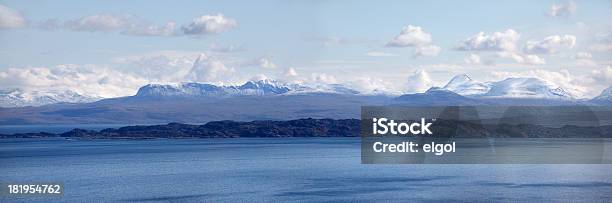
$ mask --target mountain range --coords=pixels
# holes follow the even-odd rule
[[[359,92],[339,84],[333,84],[310,86],[299,84],[293,84],[281,82],[269,79],[262,79],[264,80],[252,81],[248,81],[242,85],[232,86],[219,86],[210,84],[194,83],[166,84],[151,84],[141,87],[135,96],[140,97],[159,97],[170,96],[193,97],[197,96],[218,97],[245,96],[264,96],[288,94],[328,93],[343,94],[348,94],[350,95],[359,94]]]
[[[142,86],[134,96],[105,99],[93,102],[87,97],[68,92],[72,97],[60,97],[60,94],[39,94],[57,96],[62,99],[50,97],[43,101],[62,101],[54,104],[39,103],[17,108],[0,108],[0,124],[35,124],[108,123],[131,124],[156,124],[173,122],[190,123],[202,123],[218,120],[250,121],[255,120],[282,120],[306,118],[325,118],[344,119],[359,118],[361,106],[399,105],[412,106],[501,105],[597,105],[612,106],[612,88],[605,89],[602,94],[590,100],[576,98],[565,90],[535,78],[510,78],[495,82],[479,82],[472,79],[467,75],[459,75],[451,79],[444,87],[433,87],[422,93],[398,95],[363,93],[339,84],[325,85],[310,85],[286,83],[268,79],[256,81],[249,81],[241,85],[228,86],[198,83],[154,84]],[[3,98],[28,98],[28,101],[42,101],[32,96],[10,97],[5,95],[20,95],[13,93],[5,93]],[[21,103],[13,102],[13,107]]]
[[[102,98],[82,95],[70,90],[58,91],[26,91],[22,89],[9,89],[7,90],[0,90],[0,107],[8,108],[12,107],[35,106],[39,106],[51,104],[62,103],[87,103],[96,101]]]
[[[228,85],[224,86],[193,82],[173,84],[149,84],[140,88],[134,97],[214,97],[225,98],[239,96],[258,96],[289,95],[319,93],[324,93],[354,95],[365,95],[380,94],[392,97],[397,96],[401,97],[405,95],[394,95],[383,92],[369,93],[360,92],[340,84],[328,84],[310,85],[281,82],[269,79],[254,81],[248,81],[241,85]],[[454,76],[444,87],[434,87],[429,90],[446,90],[457,94],[461,96],[476,99],[507,99],[511,100],[522,99],[539,99],[573,101],[582,101],[586,99],[578,99],[572,94],[560,87],[555,86],[548,82],[537,78],[509,78],[494,82],[482,82],[474,80],[466,74]],[[70,90],[58,91],[27,91],[20,89],[11,89],[9,90],[0,90],[0,107],[6,108],[32,106],[40,106],[59,103],[90,103],[103,98],[82,95]],[[598,96],[592,99],[593,103],[604,104],[612,101],[612,87],[605,90]]]

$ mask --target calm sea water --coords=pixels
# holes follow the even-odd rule
[[[9,199],[0,196],[0,201],[56,201],[73,202],[130,201],[190,202],[213,201],[361,201],[381,200],[402,201],[448,201],[457,200],[480,201],[552,200],[575,202],[609,201],[612,197],[612,165],[360,165],[360,140],[356,138],[284,138],[272,139],[118,140],[7,139],[0,140],[0,181],[38,182],[47,181],[64,182],[66,192],[62,197]]]

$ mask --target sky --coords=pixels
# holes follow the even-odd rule
[[[28,90],[72,90],[85,95],[112,97],[133,95],[141,85],[152,83],[198,82],[229,85],[265,78],[294,83],[339,83],[365,92],[383,91],[395,94],[421,92],[433,86],[442,86],[455,75],[468,74],[473,80],[496,81],[511,77],[535,77],[568,91],[580,98],[594,97],[612,83],[612,1],[334,1],[314,1],[47,1],[0,1],[0,89],[17,88]]]

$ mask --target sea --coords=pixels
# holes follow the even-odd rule
[[[517,201],[603,202],[612,201],[612,165],[600,164],[378,164],[360,164],[360,138],[259,138],[122,140],[38,139],[0,139],[0,182],[38,183],[49,182],[62,184],[64,194],[55,196],[14,196],[0,195],[0,202],[284,202],[288,201],[315,202],[395,201],[492,201],[513,202]]]

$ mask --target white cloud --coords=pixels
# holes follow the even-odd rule
[[[599,43],[590,46],[590,50],[597,52],[612,52],[612,43]]]
[[[467,56],[464,60],[465,63],[470,64],[479,64],[481,63],[480,56],[476,54],[470,53],[469,56]]]
[[[504,58],[509,58],[514,60],[515,62],[523,64],[532,65],[542,65],[546,64],[546,60],[536,55],[530,54],[523,54],[515,52],[507,51],[505,52],[497,52],[497,56]]]
[[[51,19],[38,23],[39,28],[47,30],[53,30],[59,28],[67,29],[75,31],[104,32],[111,32],[120,31],[118,32],[125,35],[142,36],[169,36],[196,35],[217,34],[237,26],[237,21],[231,18],[227,18],[221,14],[211,15],[204,15],[193,19],[189,24],[183,25],[180,30],[176,22],[170,21],[160,25],[153,24],[141,19],[128,15],[102,14],[95,14],[64,22],[63,23],[56,19]]]
[[[152,53],[139,56],[131,56],[113,59],[113,67],[97,65],[81,65],[69,64],[52,67],[31,67],[11,68],[0,71],[0,88],[20,88],[28,90],[72,90],[78,93],[91,96],[110,97],[128,96],[135,94],[139,87],[152,83],[159,83],[200,82],[218,84],[232,84],[241,81],[243,75],[236,74],[234,69],[226,66],[222,60],[209,55],[184,52],[163,51],[158,53]]]
[[[67,64],[65,65],[59,65],[51,68],[45,67],[10,68],[0,72],[0,86],[10,88],[14,87],[29,90],[72,90],[78,93],[85,95],[105,97],[113,97],[133,95],[139,87],[148,82],[142,78],[106,67],[93,65],[79,65]]]
[[[305,80],[308,80],[308,78],[304,78],[299,74],[295,68],[291,67],[289,67],[276,74],[278,78],[277,79],[287,82],[292,83],[300,84],[304,83]]]
[[[285,77],[297,77],[298,75],[297,71],[292,67],[288,67],[290,68],[286,69],[284,76],[285,74]]]
[[[338,81],[334,76],[323,73],[312,73],[310,79],[310,81],[313,83],[326,84],[334,84],[338,83]]]
[[[436,84],[435,83],[430,77],[428,72],[424,70],[416,70],[415,72],[408,76],[405,84],[405,88],[403,88],[403,91],[407,93],[419,93],[424,92]]]
[[[94,32],[98,31],[107,32],[115,31],[123,29],[130,25],[130,20],[128,16],[123,16],[108,14],[97,14],[95,15],[85,16],[75,20],[67,21],[65,24],[69,29],[77,31],[87,31]]]
[[[198,35],[217,34],[228,30],[237,26],[237,21],[231,18],[227,18],[221,14],[214,15],[204,15],[193,19],[193,21],[187,25],[182,27],[183,33],[187,35]]]
[[[565,17],[570,16],[574,14],[576,10],[576,4],[572,1],[568,1],[570,2],[559,4],[553,4],[549,9],[548,14],[553,17]]]
[[[590,53],[586,52],[579,52],[574,55],[574,59],[576,59],[576,64],[580,66],[596,66],[597,64],[593,59],[592,61],[592,56]]]
[[[256,75],[250,78],[249,81],[258,81],[270,79],[264,74],[256,74]]]
[[[465,51],[514,51],[516,47],[516,43],[520,36],[517,32],[511,29],[509,29],[504,32],[495,32],[489,36],[483,32],[479,32],[478,34],[474,35],[463,41],[464,42],[455,49]]]
[[[528,55],[522,55],[524,59],[522,60],[524,61],[517,61],[517,62],[526,64],[535,65],[542,65],[546,64],[546,60],[536,55],[526,54]]]
[[[422,28],[418,26],[409,25],[403,28],[399,35],[398,35],[386,44],[387,47],[415,47],[414,57],[427,56],[434,56],[438,55],[441,50],[439,46],[432,44],[432,39],[431,34],[425,32]]]
[[[186,78],[194,82],[198,82],[219,83],[225,82],[236,71],[232,68],[226,67],[224,63],[214,57],[208,56],[205,54],[200,54],[194,63],[192,67]]]
[[[395,54],[383,52],[379,52],[373,51],[372,52],[368,52],[365,54],[366,56],[379,57],[394,56],[398,56]]]
[[[184,53],[168,51],[162,51],[160,52],[152,53],[138,56],[134,56],[118,58],[113,59],[114,65],[121,68],[125,68],[129,72],[139,76],[145,78],[149,81],[158,83],[169,82],[181,82],[185,79],[185,75],[190,71],[193,66],[194,62],[198,55],[197,53]]]
[[[395,47],[414,47],[426,45],[432,43],[431,35],[425,32],[421,27],[417,26],[408,25],[408,26],[403,28],[399,35],[398,34],[395,38],[388,42],[386,46]]]
[[[23,27],[27,24],[25,19],[20,12],[17,11],[5,6],[1,4],[0,5],[0,29],[4,29],[19,28]]]
[[[358,76],[351,80],[348,84],[349,87],[354,89],[362,93],[369,94],[390,94],[397,95],[401,94],[401,91],[395,90],[390,82],[380,78],[364,77]]]
[[[440,53],[441,49],[441,48],[435,45],[427,45],[425,46],[420,46],[416,47],[414,55],[415,57],[424,56],[436,56]]]
[[[62,22],[56,19],[51,19],[38,23],[37,27],[45,30],[66,29],[74,31],[103,32],[113,32],[118,31],[120,34],[138,36],[176,36],[181,34],[177,32],[177,26],[175,22],[168,22],[162,25],[157,25],[149,23],[129,15],[99,14],[84,16],[77,19]]]
[[[266,57],[263,57],[258,60],[259,67],[260,65],[262,68],[271,69],[275,69],[277,67],[275,63],[272,62],[271,59],[270,59]]]
[[[562,35],[564,36],[556,35],[551,35],[540,41],[534,41],[532,40],[527,42],[524,48],[525,52],[529,53],[546,54],[553,54],[558,52],[560,48],[573,48],[576,43],[576,37],[572,35]]]
[[[605,67],[601,69],[596,69],[591,72],[590,77],[591,81],[593,85],[599,85],[601,89],[606,88],[612,86],[612,67],[608,65],[608,66]]]
[[[132,25],[128,28],[120,33],[128,35],[145,36],[172,36],[177,35],[177,27],[175,22],[167,22],[165,25],[161,26],[148,24],[136,25]]]
[[[265,69],[276,69],[277,67],[277,65],[272,61],[271,57],[267,56],[263,56],[255,59],[246,61],[241,64],[240,66],[245,67],[259,67]]]

